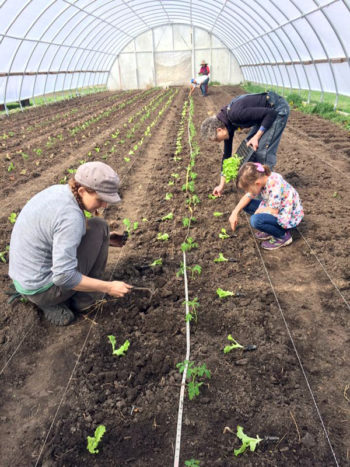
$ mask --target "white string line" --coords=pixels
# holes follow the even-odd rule
[[[177,424],[175,449],[174,456],[174,467],[179,467],[181,443],[182,423],[184,402],[184,398],[187,375],[188,365],[189,360],[190,356],[190,320],[186,320],[186,354],[185,361],[186,361],[183,373],[180,392]],[[188,297],[188,286],[186,260],[186,255],[184,250],[183,252],[184,274],[185,300],[185,318],[189,315]],[[190,133],[190,100],[189,98],[188,121],[188,142],[190,150],[190,160],[192,155],[192,147]]]
[[[34,325],[34,323],[33,322],[25,334],[10,357],[7,361],[2,369],[1,368],[0,375],[4,372],[4,371],[14,356],[15,355],[25,339],[28,335],[32,329]]]
[[[325,267],[320,260],[305,237],[302,233],[297,227],[296,229],[303,239],[305,243],[306,243],[310,250],[310,251],[318,262],[327,276],[330,281],[339,294],[343,300],[348,309],[350,310],[350,305],[333,280],[330,275],[327,271]]]
[[[20,342],[16,348],[13,353],[5,364],[1,371],[0,372],[0,377],[1,375],[8,365],[21,346],[23,342],[31,330],[34,324],[35,323],[33,323]],[[136,160],[135,157],[132,163],[129,167],[129,170],[127,171],[127,175],[130,172]],[[138,95],[142,96],[143,92]],[[173,95],[175,94],[174,92]],[[124,176],[123,178],[125,178]]]
[[[251,233],[255,242],[256,247],[259,255],[271,288],[281,315],[289,337],[291,342],[298,361],[309,391],[324,432],[331,451],[335,462],[336,466],[339,467],[339,465],[334,451],[328,434],[322,417],[312,390],[305,371],[295,344],[290,330],[286,320],[278,298],[270,277],[269,273],[267,269],[263,258],[257,241],[254,234],[246,213],[245,212],[246,220],[250,228]]]
[[[177,424],[176,439],[175,451],[174,456],[174,467],[179,467],[180,452],[181,444],[182,421],[183,415],[184,401],[184,397],[186,384],[188,365],[189,360],[190,356],[190,320],[186,320],[186,346],[185,367],[183,373],[180,392]],[[185,299],[185,317],[187,317],[189,313],[188,299],[188,285],[186,267],[186,255],[183,251],[184,275]]]
[[[48,438],[51,432],[57,417],[59,411],[62,405],[74,374],[86,345],[89,337],[95,320],[98,316],[101,310],[101,308],[96,311],[85,339],[82,347],[74,366],[65,388],[58,406],[55,413],[52,421],[41,448],[37,459],[35,465],[37,467],[44,449],[47,443]],[[113,277],[116,268],[122,255],[122,252],[117,259],[109,279]],[[121,178],[121,182],[123,181],[130,171],[130,170],[136,160],[136,158],[129,168],[126,174]],[[102,299],[105,297],[106,293],[103,293]],[[150,178],[147,187],[148,187],[151,179]]]

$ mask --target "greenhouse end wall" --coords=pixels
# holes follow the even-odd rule
[[[226,84],[240,84],[244,79],[237,61],[225,45],[213,35],[202,29],[184,25],[168,25],[149,30],[131,41],[118,56],[111,70],[107,86],[110,90],[144,88],[155,86],[185,85],[190,83],[191,78],[197,76],[200,68],[200,64],[204,59],[210,67],[210,80]]]

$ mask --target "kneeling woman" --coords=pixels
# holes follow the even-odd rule
[[[106,267],[110,237],[109,228],[107,222],[97,217],[86,220],[84,210],[93,213],[98,209],[120,201],[119,192],[119,177],[111,167],[101,162],[89,162],[80,166],[68,185],[54,185],[38,193],[24,206],[17,219],[12,233],[10,247],[9,274],[13,281],[17,291],[40,308],[46,317],[52,324],[63,326],[73,321],[75,317],[73,311],[79,311],[91,305],[96,299],[97,293],[105,293],[119,298],[129,292],[132,287],[124,282],[100,280]],[[114,242],[122,247],[122,239],[116,239],[114,234]]]

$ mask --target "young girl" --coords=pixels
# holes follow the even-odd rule
[[[243,209],[251,215],[250,224],[259,231],[255,233],[256,238],[262,241],[262,248],[269,250],[274,250],[292,243],[292,238],[290,230],[298,225],[301,221],[304,215],[303,209],[297,191],[287,182],[283,178],[280,174],[274,172],[266,165],[250,162],[243,165],[239,171],[236,182],[237,187],[245,191],[246,193],[234,209],[229,219],[232,228],[234,231],[237,225],[239,212]],[[262,200],[255,199],[259,194]]]

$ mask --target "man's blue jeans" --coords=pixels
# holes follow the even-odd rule
[[[203,96],[207,94],[207,87],[209,80],[209,76],[200,86],[201,91]]]
[[[250,219],[250,223],[252,227],[260,231],[265,232],[277,238],[281,238],[286,234],[287,230],[281,227],[278,223],[276,217],[270,214],[264,213],[254,214],[258,208],[261,201],[254,198],[244,209],[244,211],[251,215]]]

